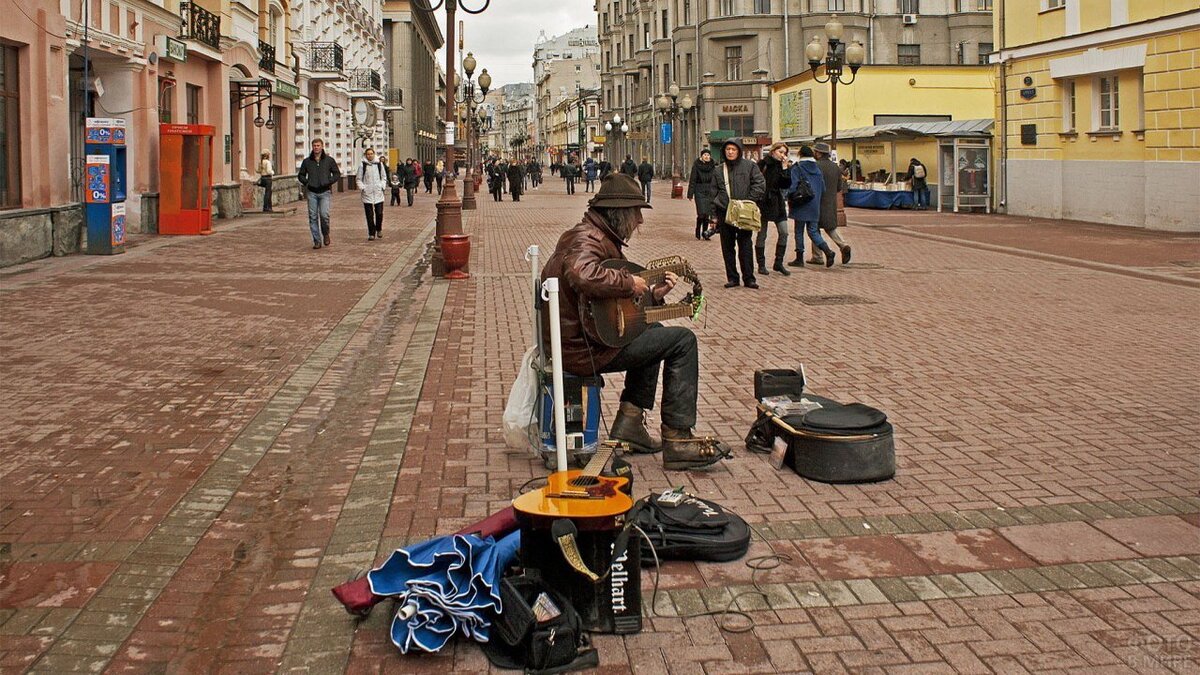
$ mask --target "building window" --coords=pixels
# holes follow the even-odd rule
[[[662,90],[664,94],[669,90],[670,86],[670,71],[669,64],[664,63],[662,67],[663,88]]]
[[[607,11],[602,13],[603,22],[602,26],[606,29],[607,29],[608,25],[608,13]]]
[[[21,146],[18,68],[18,51],[16,47],[0,43],[0,208],[15,208],[21,206],[21,184],[20,177],[21,158],[20,154]]]
[[[956,64],[960,65],[964,64],[965,54],[965,42],[961,41],[956,44]]]
[[[842,12],[846,11],[846,0],[827,0],[827,10],[831,12]]]
[[[980,42],[978,46],[978,65],[987,65],[989,62],[989,54],[994,50],[993,43]]]
[[[686,73],[685,71],[686,84],[690,85],[692,84],[693,62],[693,57],[691,53],[686,53],[685,55]]]
[[[577,73],[581,72],[581,66],[577,64],[574,68],[575,68],[575,72]]]
[[[1099,130],[1112,130],[1119,129],[1119,88],[1118,75],[1101,76],[1097,80],[1098,103],[1097,108],[1099,115]]]
[[[993,3],[992,0],[965,0],[964,4],[968,5],[973,3],[976,11],[992,11],[993,7]],[[967,8],[962,11],[969,11]]]
[[[651,39],[650,34],[650,23],[643,23],[643,48],[646,49],[650,48]]]
[[[742,79],[741,75],[742,63],[742,46],[725,47],[726,77],[726,81],[737,81]]]
[[[1076,100],[1076,82],[1070,79],[1063,87],[1063,132],[1074,132],[1076,129],[1076,117],[1077,113]]]
[[[1042,7],[1044,11],[1046,10],[1057,9],[1065,7],[1065,0],[1042,0]]]
[[[919,0],[900,0],[899,5],[901,14],[919,14]]]
[[[691,0],[683,0],[683,25],[689,25],[692,23],[691,14]]]
[[[746,115],[742,116],[718,116],[718,130],[733,131],[735,136],[749,136],[753,134],[754,128],[754,119],[753,115]]]
[[[623,98],[623,93],[622,86],[618,85],[616,89],[617,107],[624,107]]]
[[[201,104],[201,87],[187,83],[186,88],[186,124],[199,124],[200,117],[199,113]]]
[[[733,16],[735,12],[734,4],[734,0],[719,0],[718,12],[718,16]]]
[[[920,44],[899,44],[897,52],[897,61],[898,65],[920,65]]]
[[[665,8],[661,12],[661,24],[662,30],[661,37],[666,38],[669,36],[668,12]]]
[[[771,14],[770,0],[754,0],[754,14]]]

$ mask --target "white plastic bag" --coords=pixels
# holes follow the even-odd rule
[[[536,455],[536,445],[529,440],[536,435],[536,427],[538,423],[534,416],[534,412],[537,395],[537,372],[535,368],[540,367],[541,359],[536,346],[528,349],[522,358],[520,368],[508,398],[503,418],[503,429],[505,441],[508,447],[516,449],[533,447]]]

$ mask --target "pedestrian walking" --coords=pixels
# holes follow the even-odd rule
[[[571,195],[575,194],[575,182],[578,175],[578,166],[574,157],[571,157],[562,167],[560,172],[564,179],[566,187],[566,194]]]
[[[509,184],[509,189],[513,202],[519,202],[523,189],[523,171],[522,166],[519,160],[514,160],[513,164],[509,164],[506,172]]]
[[[537,162],[531,158],[527,160],[525,167],[525,173],[529,180],[531,187],[536,190],[538,187],[540,176]]]
[[[764,198],[759,202],[763,226],[756,235],[755,250],[758,273],[765,276],[769,274],[765,263],[768,232],[774,224],[777,234],[773,269],[787,277],[790,273],[784,265],[787,248],[789,224],[785,196],[789,191],[791,183],[790,177],[784,170],[784,162],[787,158],[788,146],[780,141],[772,145],[768,154],[760,163],[760,168],[763,174],[765,185]]]
[[[404,169],[404,187],[406,192],[407,206],[412,207],[414,203],[414,197],[419,185],[420,180],[418,171],[420,164],[411,158],[407,158]]]
[[[310,155],[303,160],[297,174],[298,180],[307,192],[308,217],[314,250],[331,245],[330,228],[331,186],[342,176],[335,160],[324,151],[324,142],[318,138],[312,141]]]
[[[585,183],[585,192],[594,192],[594,184],[599,172],[597,164],[594,158],[589,157],[585,162],[583,168]]]
[[[927,167],[916,158],[912,157],[907,174],[907,179],[911,184],[911,190],[913,195],[915,208],[917,210],[925,210],[929,208],[930,204],[930,193],[927,181]]]
[[[651,202],[651,186],[654,175],[654,170],[647,157],[643,157],[642,161],[638,168],[637,176],[641,186],[647,204]]]
[[[387,169],[384,162],[379,161],[373,148],[367,148],[364,152],[364,158],[359,168],[357,179],[364,210],[368,232],[368,241],[382,238],[384,189],[388,182]]]
[[[598,178],[602,181],[612,173],[612,166],[602,154],[598,166]]]
[[[633,178],[636,180],[638,175],[638,165],[633,160],[631,155],[627,155],[620,168],[620,172]]]
[[[713,161],[710,150],[703,149],[693,165],[688,184],[687,199],[694,200],[696,212],[695,238],[709,240],[714,232],[708,228],[715,188],[714,170],[716,165]]]
[[[273,210],[272,205],[274,169],[271,160],[271,152],[265,149],[261,154],[258,169],[259,179],[258,184],[264,189],[263,198],[263,206],[262,211],[270,214]]]
[[[493,161],[490,166],[489,171],[489,187],[494,200],[498,202],[502,201],[503,189],[503,184],[507,178],[504,163],[499,161]]]
[[[424,184],[426,194],[431,194],[433,190],[435,167],[434,163],[430,160],[426,160],[421,166],[421,174]]]
[[[832,151],[828,143],[820,142],[813,146],[817,164],[821,171],[825,184],[825,190],[822,196],[820,211],[820,228],[839,247],[843,264],[849,263],[851,255],[851,247],[839,231],[839,195],[845,188],[845,181],[837,164],[830,158]],[[817,264],[825,263],[830,266],[822,254],[815,250],[811,262]]]
[[[737,287],[741,282],[746,288],[757,289],[752,253],[753,239],[751,230],[739,228],[725,221],[726,210],[732,200],[747,200],[758,202],[763,198],[765,182],[761,173],[753,162],[743,157],[743,148],[739,141],[731,139],[726,141],[722,147],[723,160],[714,174],[715,192],[712,202],[711,218],[716,224],[721,239],[722,251],[727,278],[726,288]]]
[[[395,206],[401,203],[400,191],[403,186],[403,164],[398,161],[395,170],[391,175],[389,181],[391,193],[390,205]]]
[[[446,172],[444,160],[440,159],[436,162],[434,173],[434,177],[437,187],[437,191],[439,195],[442,193],[444,180]]]
[[[789,203],[790,215],[794,223],[795,246],[796,256],[787,266],[800,267],[804,265],[804,235],[807,234],[812,243],[815,257],[817,250],[826,253],[826,267],[832,266],[834,253],[822,236],[819,227],[823,198],[826,188],[823,174],[816,161],[812,147],[802,146],[800,150],[800,160],[793,165],[790,171]]]

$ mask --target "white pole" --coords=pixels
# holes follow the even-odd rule
[[[533,331],[532,338],[533,344],[538,344],[540,339],[539,320],[539,312],[536,311],[536,302],[540,292],[540,271],[539,258],[540,250],[538,245],[534,244],[528,247],[524,258],[531,263],[531,275],[534,305],[533,319],[532,323],[533,327]]]
[[[551,277],[542,284],[543,298],[549,302],[549,312],[553,386],[557,471],[561,472],[567,470],[564,388],[562,362],[562,350],[559,299],[559,281],[557,277]]]

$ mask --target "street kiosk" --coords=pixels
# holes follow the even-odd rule
[[[214,127],[210,125],[160,124],[160,174],[159,233],[171,235],[206,235],[212,233],[212,175]]]
[[[114,118],[86,118],[85,126],[85,211],[88,254],[101,255],[119,254],[124,252],[126,219],[125,203],[126,195],[126,123],[124,119]]]

